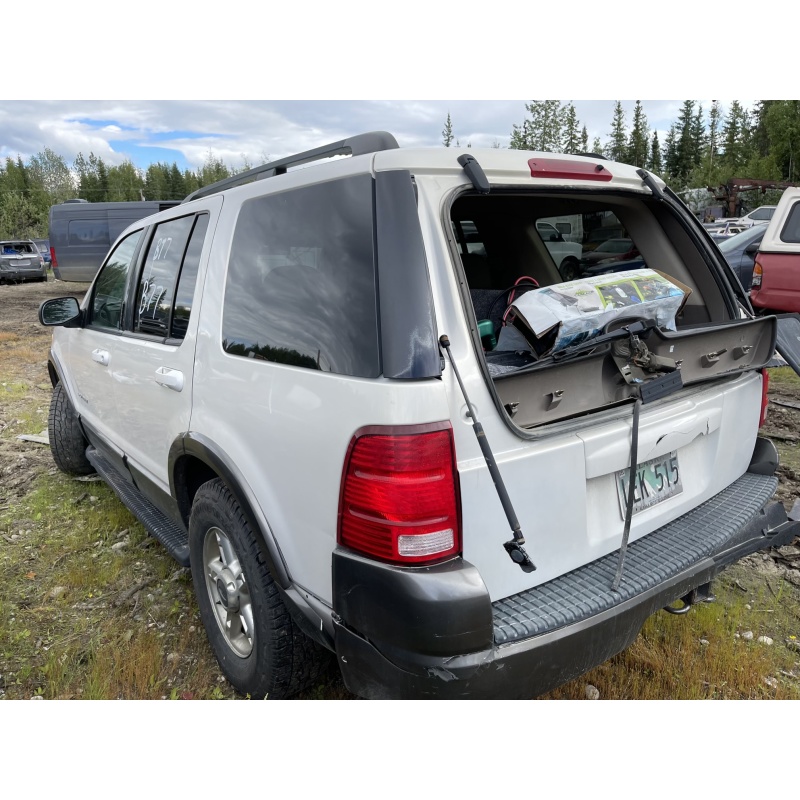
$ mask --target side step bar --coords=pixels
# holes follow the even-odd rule
[[[93,447],[89,446],[86,451],[86,456],[99,475],[114,491],[123,503],[151,535],[160,542],[181,566],[189,567],[188,533],[154,506],[150,501],[105,458]]]

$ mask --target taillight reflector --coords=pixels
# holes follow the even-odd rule
[[[452,428],[447,422],[429,425],[400,427],[372,427],[359,430],[351,441],[345,462],[340,498],[338,536],[339,543],[372,558],[398,564],[424,564],[452,557],[461,551],[460,504]]]
[[[50,246],[51,263],[51,267],[55,268],[58,267],[58,264],[54,247]]]
[[[573,179],[608,182],[612,180],[612,175],[604,165],[596,163],[553,158],[538,158],[527,160],[530,168],[532,177],[555,178]]]
[[[751,286],[754,287],[758,287],[762,285],[763,268],[757,260],[754,264]]]
[[[769,374],[768,370],[764,369],[761,371],[762,379],[762,396],[760,417],[759,424],[759,428],[763,426],[766,420],[768,411],[768,404]]]

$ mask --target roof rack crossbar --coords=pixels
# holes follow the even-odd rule
[[[233,187],[243,185],[255,180],[273,177],[287,172],[288,168],[339,155],[350,155],[354,156],[398,148],[398,143],[393,135],[384,131],[374,131],[361,134],[267,163],[201,188],[188,195],[183,202],[205,197]]]

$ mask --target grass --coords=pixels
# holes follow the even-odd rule
[[[224,699],[237,696],[219,671],[199,619],[191,579],[143,529],[104,483],[73,480],[55,470],[46,447],[16,441],[18,433],[37,433],[46,427],[50,392],[45,366],[49,337],[32,335],[27,343],[14,334],[0,330],[0,475],[6,475],[7,497],[0,501],[0,697]],[[631,647],[589,673],[548,694],[547,699],[583,699],[590,684],[606,699],[658,699],[800,698],[800,653],[791,648],[800,638],[800,589],[775,572],[769,556],[754,556],[725,573],[714,584],[717,602],[698,605],[683,617],[659,612],[650,618]],[[350,697],[334,671],[302,697],[308,699],[345,699]],[[772,392],[799,396],[800,380],[790,370],[771,370]],[[800,473],[800,450],[795,442],[778,440],[783,465]],[[757,638],[769,635],[773,645],[759,644]]]
[[[168,696],[210,697],[220,692],[220,672],[205,640],[194,603],[189,575],[175,564],[146,535],[141,527],[104,484],[73,481],[59,475],[44,475],[31,493],[0,515],[0,531],[5,531],[0,566],[0,585],[14,588],[0,602],[0,666],[6,698],[29,697],[37,693],[47,698],[157,698]]]
[[[552,692],[548,697],[574,699],[585,697],[587,683],[596,687],[604,699],[800,699],[800,654],[790,649],[785,642],[800,639],[800,621],[797,588],[779,579],[766,583],[751,570],[737,564],[714,583],[716,602],[699,604],[685,615],[677,616],[659,612],[647,620],[638,638],[630,648],[584,676]],[[760,635],[774,640],[771,645],[758,642]],[[748,632],[754,634],[750,640],[741,637]]]

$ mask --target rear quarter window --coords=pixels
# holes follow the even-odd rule
[[[800,243],[800,201],[795,203],[789,213],[788,217],[780,234],[780,239],[785,242],[790,243]]]
[[[225,290],[222,333],[224,350],[229,354],[357,377],[376,377],[380,374],[374,252],[373,189],[371,176],[357,176],[253,199],[244,203],[236,225]]]

